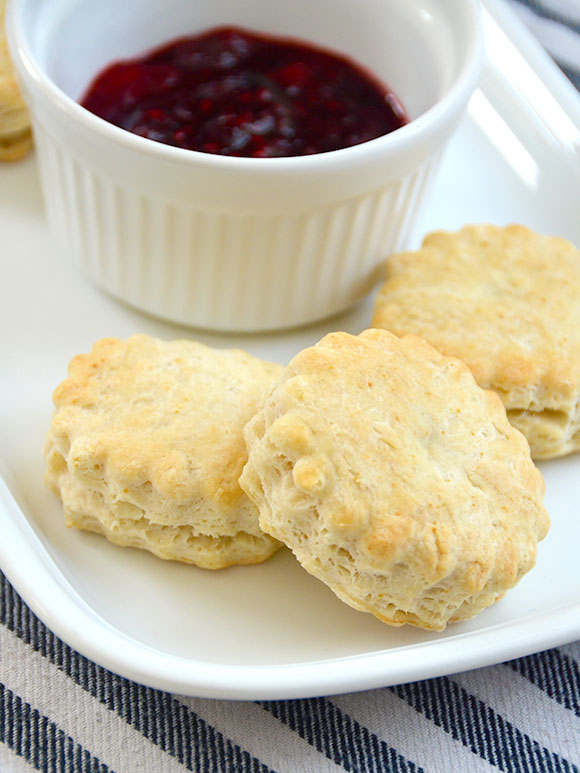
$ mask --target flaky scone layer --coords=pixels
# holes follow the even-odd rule
[[[499,396],[478,387],[466,365],[443,355],[414,335],[400,339],[384,330],[368,330],[357,337],[342,333],[328,334],[319,344],[296,355],[244,432],[250,454],[239,483],[259,509],[261,527],[291,548],[302,566],[329,586],[345,602],[396,626],[405,623],[441,631],[449,621],[471,618],[511,589],[536,561],[536,542],[545,536],[550,521],[543,505],[544,481],[532,462],[525,438],[509,424]]]
[[[394,255],[387,263],[386,280],[377,297],[372,326],[389,330],[398,335],[415,334],[424,338],[442,353],[459,358],[468,364],[480,386],[496,391],[504,402],[511,422],[527,436],[534,459],[564,455],[580,448],[580,251],[564,239],[540,235],[522,226],[472,225],[455,233],[439,231],[427,236],[420,250]]]
[[[192,341],[162,341],[139,334],[124,341],[106,338],[96,343],[90,353],[71,360],[68,376],[54,392],[55,411],[45,447],[48,469],[45,482],[62,499],[68,525],[100,532],[117,544],[144,547],[159,556],[193,563],[204,568],[220,568],[235,563],[254,563],[266,559],[281,545],[259,528],[257,511],[237,483],[247,455],[241,429],[258,408],[266,391],[282,369],[278,365],[267,363],[238,350],[215,350]]]

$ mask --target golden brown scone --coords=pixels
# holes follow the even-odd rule
[[[247,456],[241,428],[258,408],[266,391],[282,369],[239,350],[216,350],[185,340],[166,342],[138,334],[126,340],[104,339],[96,343],[89,354],[76,356],[70,363],[68,377],[56,388],[53,399],[56,408],[45,447],[47,486],[62,499],[68,525],[101,533],[119,545],[144,548],[162,558],[178,560],[213,569],[263,561],[281,546],[258,528],[258,513],[237,484]]]
[[[297,354],[244,432],[250,454],[239,483],[259,509],[261,527],[291,548],[304,568],[329,586],[346,603],[393,625],[408,623],[431,630],[442,630],[448,622],[471,618],[498,599],[534,565],[537,541],[545,536],[550,521],[543,505],[544,480],[531,460],[525,438],[510,425],[498,395],[478,388],[468,368],[458,360],[444,356],[418,337],[399,338],[384,330],[367,330],[357,337],[342,333],[329,334],[318,344]]]
[[[16,80],[6,41],[5,30],[5,0],[0,0],[0,161],[14,161],[20,159],[30,150],[32,143],[29,115],[19,90]]]
[[[442,353],[460,358],[469,366],[480,386],[495,390],[504,401],[510,421],[528,438],[533,458],[540,459],[564,455],[580,448],[580,251],[564,239],[542,236],[522,226],[514,225],[503,227],[482,225],[465,227],[456,233],[435,232],[426,237],[420,250],[392,256],[387,265],[387,279],[377,297],[372,326],[390,330],[398,335],[419,334]]]

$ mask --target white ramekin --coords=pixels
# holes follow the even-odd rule
[[[31,113],[48,219],[61,246],[92,280],[113,295],[142,310],[182,324],[225,331],[258,331],[299,325],[337,313],[361,299],[372,288],[389,253],[402,248],[434,174],[440,155],[461,117],[478,78],[482,57],[482,37],[477,0],[177,0],[10,0],[8,12],[9,43]],[[96,73],[113,60],[135,55],[171,39],[223,24],[305,39],[353,57],[383,79],[401,99],[412,120],[396,132],[352,148],[303,157],[267,159],[232,158],[177,149],[133,135],[91,114],[76,102]]]

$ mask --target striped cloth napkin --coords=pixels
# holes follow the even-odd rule
[[[580,0],[509,0],[509,4],[551,55],[557,62],[562,70],[578,89],[580,89]]]
[[[304,700],[243,702],[210,700],[173,695],[133,683],[92,663],[66,646],[31,613],[2,577],[0,643],[3,683],[0,687],[0,726],[4,743],[0,748],[1,773],[19,773],[33,769],[60,773],[176,773],[190,770],[206,773],[343,773],[474,773],[487,771],[570,773],[580,771],[580,642],[503,664],[458,675],[365,692]]]
[[[34,770],[66,773],[177,773],[187,770],[208,773],[284,773],[346,771],[357,773],[476,773],[480,771],[580,773],[580,642],[491,667],[446,677],[365,692],[304,700],[243,702],[200,699],[169,694],[130,682],[92,663],[59,640],[31,612],[0,573],[0,772],[17,773]],[[507,0],[555,58],[569,78],[580,88],[580,0]]]

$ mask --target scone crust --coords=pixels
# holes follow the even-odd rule
[[[480,386],[496,391],[503,400],[511,420],[528,438],[534,458],[558,456],[580,448],[580,262],[580,251],[564,239],[540,235],[523,226],[472,225],[455,232],[436,231],[426,237],[420,250],[394,255],[387,263],[386,280],[377,297],[372,323],[374,327],[387,329],[398,335],[415,334],[424,338],[442,353],[459,358],[468,364]]]
[[[257,511],[237,483],[247,455],[242,433],[243,426],[256,411],[264,395],[281,370],[281,366],[259,360],[240,350],[216,350],[192,341],[163,341],[138,334],[126,340],[101,339],[88,354],[79,355],[70,362],[68,376],[54,391],[55,412],[45,446],[47,486],[62,498],[68,524],[100,532],[118,544],[145,547],[161,557],[191,562],[206,568],[218,568],[234,563],[254,563],[270,556],[280,545],[259,528]]]
[[[244,432],[250,454],[239,483],[259,508],[261,527],[291,548],[302,565],[350,605],[396,626],[405,623],[441,631],[449,621],[470,618],[505,594],[535,562],[537,541],[545,536],[550,521],[542,502],[545,482],[530,458],[526,439],[510,425],[498,395],[478,388],[468,368],[457,359],[445,357],[417,336],[399,338],[384,330],[367,330],[357,337],[342,333],[329,334],[318,344],[297,354]]]
[[[28,153],[32,145],[32,139],[29,114],[18,87],[6,40],[5,27],[5,0],[0,0],[0,161],[14,161],[18,160]]]

